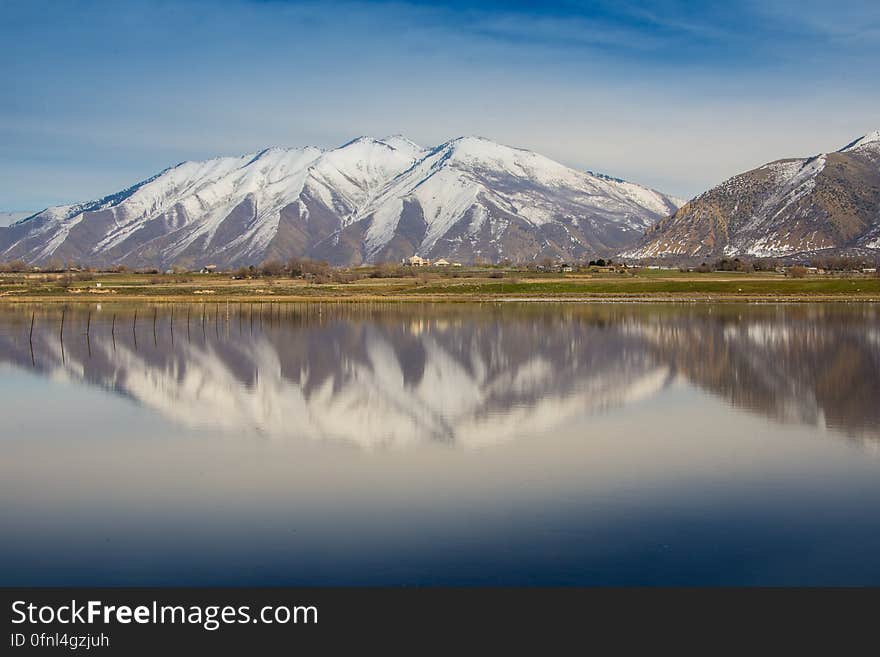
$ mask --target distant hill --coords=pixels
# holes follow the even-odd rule
[[[836,152],[806,158],[778,160],[731,178],[683,205],[679,210],[650,228],[637,247],[623,250],[623,256],[636,258],[730,256],[782,257],[802,253],[862,252],[880,250],[880,130],[856,140]]]

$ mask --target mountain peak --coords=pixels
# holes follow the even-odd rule
[[[498,167],[508,172],[525,173],[526,169],[532,174],[559,169],[569,169],[563,165],[532,151],[503,144],[481,136],[461,136],[445,142],[434,151],[443,153],[453,161],[473,165]]]
[[[473,151],[494,151],[501,150],[508,151],[523,150],[505,145],[485,137],[474,135],[464,135],[452,139],[444,143],[440,148],[445,147],[458,150]]]
[[[876,130],[865,135],[857,139],[843,147],[837,152],[849,152],[870,144],[876,144],[880,145],[880,130]]]
[[[379,141],[399,150],[416,152],[420,152],[424,150],[423,147],[401,134],[395,134],[390,136],[382,137]]]
[[[417,154],[424,150],[421,146],[401,135],[394,135],[389,137],[379,139],[369,136],[361,136],[351,140],[334,149],[327,152],[330,157],[338,157],[343,153],[347,153],[352,157],[367,157],[366,152],[384,151],[399,157],[415,158]]]
[[[383,141],[367,135],[361,135],[346,142],[332,150],[340,150],[362,144],[382,144],[386,146],[389,144],[383,144]]]

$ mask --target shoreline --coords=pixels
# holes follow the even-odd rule
[[[211,274],[162,275],[147,274],[78,272],[66,275],[0,275],[0,304],[30,303],[35,304],[152,303],[400,303],[552,303],[733,303],[880,302],[880,278],[861,276],[833,276],[790,278],[771,273],[718,273],[701,274],[646,270],[624,276],[620,274],[582,273],[547,276],[521,272],[470,270],[455,276],[426,272],[417,276],[363,277],[353,280],[315,282],[298,278],[270,277],[237,278]]]
[[[303,303],[330,304],[393,303],[397,304],[420,303],[480,304],[487,303],[587,303],[595,304],[662,303],[704,304],[725,303],[772,304],[787,303],[880,303],[880,296],[871,295],[811,294],[770,295],[750,294],[720,295],[692,294],[576,295],[539,295],[529,296],[452,294],[448,295],[429,294],[382,295],[366,294],[342,295],[195,295],[187,294],[161,295],[135,295],[116,294],[99,296],[93,295],[0,296],[0,305],[43,304],[49,305],[66,304],[133,303],[194,304],[231,303]]]

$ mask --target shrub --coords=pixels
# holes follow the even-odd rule
[[[263,262],[260,266],[259,270],[261,275],[265,277],[276,277],[284,273],[285,267],[278,259],[271,259]]]
[[[18,259],[5,263],[0,263],[0,272],[11,272],[20,273],[28,271],[30,268],[23,260]]]

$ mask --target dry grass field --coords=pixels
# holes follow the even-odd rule
[[[478,301],[512,299],[699,301],[849,300],[880,301],[880,277],[862,274],[809,276],[793,279],[777,273],[700,273],[641,269],[624,272],[545,274],[510,269],[464,268],[454,272],[420,271],[408,276],[372,277],[372,270],[351,270],[338,277],[323,281],[284,277],[234,278],[227,274],[193,274],[76,273],[60,274],[38,273],[0,275],[0,302],[43,301],[47,302],[150,301],[351,301]]]

